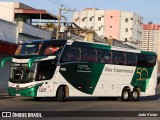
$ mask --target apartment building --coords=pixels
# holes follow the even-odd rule
[[[158,55],[158,60],[160,60],[160,24],[154,24],[150,23],[148,24],[144,24],[143,27],[142,42],[142,50],[147,51],[152,51],[157,53]]]
[[[88,29],[93,30],[100,36],[102,37],[106,37],[109,39],[116,39],[129,44],[135,46],[139,49],[141,49],[141,47],[142,31],[143,17],[137,14],[138,13],[124,11],[116,10],[101,10],[93,8],[87,8],[80,12],[75,12],[73,16],[73,21],[82,28],[84,29]]]

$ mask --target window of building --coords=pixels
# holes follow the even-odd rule
[[[101,17],[98,17],[98,21],[101,21]]]
[[[125,28],[125,32],[128,32],[128,28]]]
[[[89,21],[92,21],[92,17],[90,17]]]
[[[82,22],[86,21],[85,20],[85,18],[82,18]]]
[[[128,22],[128,18],[125,18],[125,22]]]

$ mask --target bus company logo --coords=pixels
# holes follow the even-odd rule
[[[79,69],[84,70],[91,70],[91,68],[87,65],[83,65],[79,64],[78,67]]]
[[[61,71],[66,71],[66,68],[60,68]]]
[[[78,72],[91,72],[91,68],[87,65],[83,65],[79,64],[78,67],[77,73]]]
[[[2,112],[2,117],[11,117],[11,112]]]

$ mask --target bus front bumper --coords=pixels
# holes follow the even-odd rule
[[[19,89],[16,88],[8,87],[8,95],[13,96],[19,96],[32,97],[36,97],[37,95],[37,93],[39,86],[33,86],[35,87],[27,88],[22,88],[24,89],[18,88]]]

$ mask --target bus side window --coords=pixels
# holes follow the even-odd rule
[[[97,50],[95,49],[87,48],[83,48],[83,61],[86,62],[97,62]]]
[[[120,52],[114,51],[113,58],[113,64],[120,65],[126,65],[126,55],[125,54],[127,53],[123,52]]]
[[[126,53],[126,62],[127,60],[126,65],[131,66],[136,66],[137,64],[137,54],[133,53]]]
[[[51,60],[46,60],[48,61],[44,61],[40,62],[39,67],[38,76],[38,80],[48,80],[52,78],[55,71],[56,67],[57,66],[53,65]]]
[[[156,63],[156,56],[154,55],[142,54],[138,54],[138,61],[137,59],[138,63],[137,61],[138,66],[147,67],[153,67]]]
[[[98,55],[98,61],[101,63],[111,64],[112,62],[111,55],[111,51],[106,51],[108,50],[104,51],[106,50],[99,50]]]
[[[46,47],[43,54],[46,55],[50,55],[50,50],[51,46],[47,46],[49,47]]]
[[[80,61],[81,59],[81,49],[77,47],[67,47],[65,52],[63,56],[62,57],[62,61]]]

